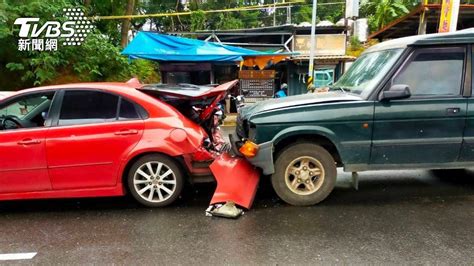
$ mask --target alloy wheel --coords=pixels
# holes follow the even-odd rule
[[[161,162],[155,161],[143,163],[136,171],[133,178],[134,189],[141,198],[149,202],[156,203],[162,202],[167,200],[175,193],[177,180],[176,181],[176,176],[172,169],[167,165]]]
[[[293,160],[287,167],[285,173],[285,182],[288,188],[294,193],[301,195],[308,195],[313,193],[319,190],[324,182],[325,174],[324,168],[321,162],[313,157],[307,156],[302,156]]]

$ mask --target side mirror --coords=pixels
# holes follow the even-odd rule
[[[395,85],[394,85],[388,90],[383,91],[379,98],[380,101],[388,101],[398,99],[403,99],[411,97],[411,93],[408,85],[401,84],[397,84]]]

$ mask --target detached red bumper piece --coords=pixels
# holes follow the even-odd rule
[[[238,205],[247,209],[251,207],[255,197],[260,174],[258,170],[251,165],[245,158],[235,157],[231,157],[228,153],[224,153],[214,160],[214,162],[209,166],[212,172],[217,181],[217,187],[212,199],[211,200],[211,204],[224,203],[231,201]]]

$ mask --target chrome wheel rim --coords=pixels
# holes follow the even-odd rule
[[[161,162],[155,161],[145,163],[138,168],[135,172],[133,180],[135,190],[141,198],[149,202],[157,203],[162,202],[170,198],[176,190],[176,176],[172,169],[167,165]]]
[[[313,193],[319,190],[324,182],[325,174],[324,168],[320,161],[312,157],[308,156],[301,156],[292,161],[286,168],[285,177],[285,182],[288,188],[294,193],[300,195],[308,195]]]

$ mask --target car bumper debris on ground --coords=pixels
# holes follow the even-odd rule
[[[215,206],[208,213],[218,216],[230,217],[234,218],[240,215],[242,212],[236,211],[235,204],[246,209],[250,209],[255,197],[260,174],[259,170],[254,167],[244,158],[231,156],[229,153],[225,153],[214,160],[214,161],[210,166],[212,172],[217,182],[217,187],[213,196],[210,204]],[[221,206],[216,205],[223,203],[227,203]],[[232,211],[228,212],[230,208]]]

